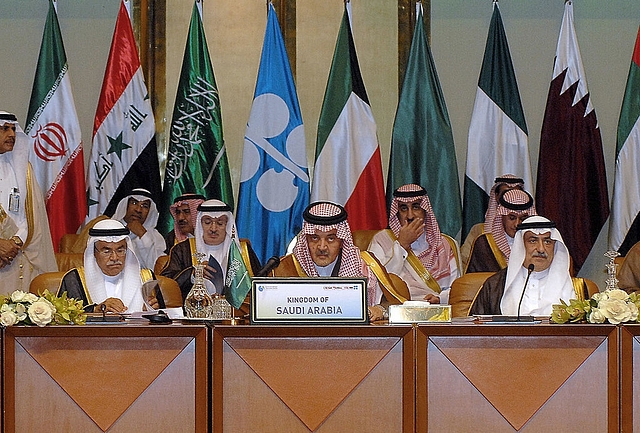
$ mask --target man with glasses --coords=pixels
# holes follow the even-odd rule
[[[128,229],[118,221],[111,219],[105,219],[97,223],[90,229],[88,242],[84,254],[84,266],[68,271],[63,278],[57,295],[66,292],[68,297],[82,300],[86,306],[85,310],[91,312],[99,312],[104,311],[117,313],[142,311],[144,304],[141,289],[143,283],[153,279],[152,273],[147,269],[141,269],[139,261],[131,248],[131,242]],[[149,304],[155,307],[159,303],[153,298],[148,300]]]

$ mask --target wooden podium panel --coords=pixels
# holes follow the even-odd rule
[[[640,325],[628,325],[626,324],[620,327],[621,337],[621,388],[620,392],[621,404],[621,431],[628,432],[640,432]]]
[[[9,327],[5,329],[4,395],[5,431],[108,432],[154,432],[161,431],[200,432],[207,431],[208,421],[207,401],[208,397],[207,327],[202,326],[130,324],[92,325],[83,326]]]
[[[614,325],[487,325],[430,325],[418,327],[416,350],[417,365],[416,382],[416,432],[460,432],[467,431],[492,433],[558,431],[619,432],[618,369],[618,331]]]
[[[411,326],[287,327],[277,326],[216,326],[213,330],[213,431],[277,433],[320,432],[414,432],[414,334]]]

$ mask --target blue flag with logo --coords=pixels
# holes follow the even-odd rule
[[[269,4],[267,23],[251,113],[246,127],[236,221],[239,235],[250,240],[253,248],[261,262],[265,263],[270,257],[284,255],[287,246],[301,228],[303,211],[309,202],[309,180],[303,123],[293,77],[280,28],[273,5]]]

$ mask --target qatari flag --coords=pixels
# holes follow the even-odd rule
[[[574,268],[576,273],[583,264],[609,214],[609,203],[601,136],[594,107],[591,103],[574,27],[572,2],[566,2],[557,48],[553,73],[542,127],[536,193],[536,205],[538,213],[556,222],[573,259]]]

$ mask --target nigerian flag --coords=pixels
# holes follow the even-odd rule
[[[499,9],[498,2],[493,2],[493,13],[489,29],[468,136],[466,172],[464,184],[462,239],[464,239],[473,225],[484,221],[490,191],[496,177],[506,174],[512,174],[524,180],[526,190],[531,191],[533,186],[528,146],[528,133],[508,44]]]
[[[225,283],[225,298],[234,308],[239,309],[251,288],[251,279],[247,268],[244,262],[235,237],[230,246],[227,273]]]
[[[169,208],[175,198],[187,192],[202,194],[208,199],[219,199],[233,208],[234,204],[232,187],[228,162],[223,137],[219,96],[202,23],[202,2],[196,2],[193,8],[171,124],[167,162],[158,230],[162,233],[167,233],[174,227]]]
[[[441,231],[455,237],[461,227],[461,203],[457,164],[452,130],[444,98],[431,52],[424,29],[422,5],[417,3],[417,17],[407,67],[399,100],[393,130],[386,194],[388,208],[393,198],[393,191],[403,185],[413,183],[423,186],[427,191]]]

